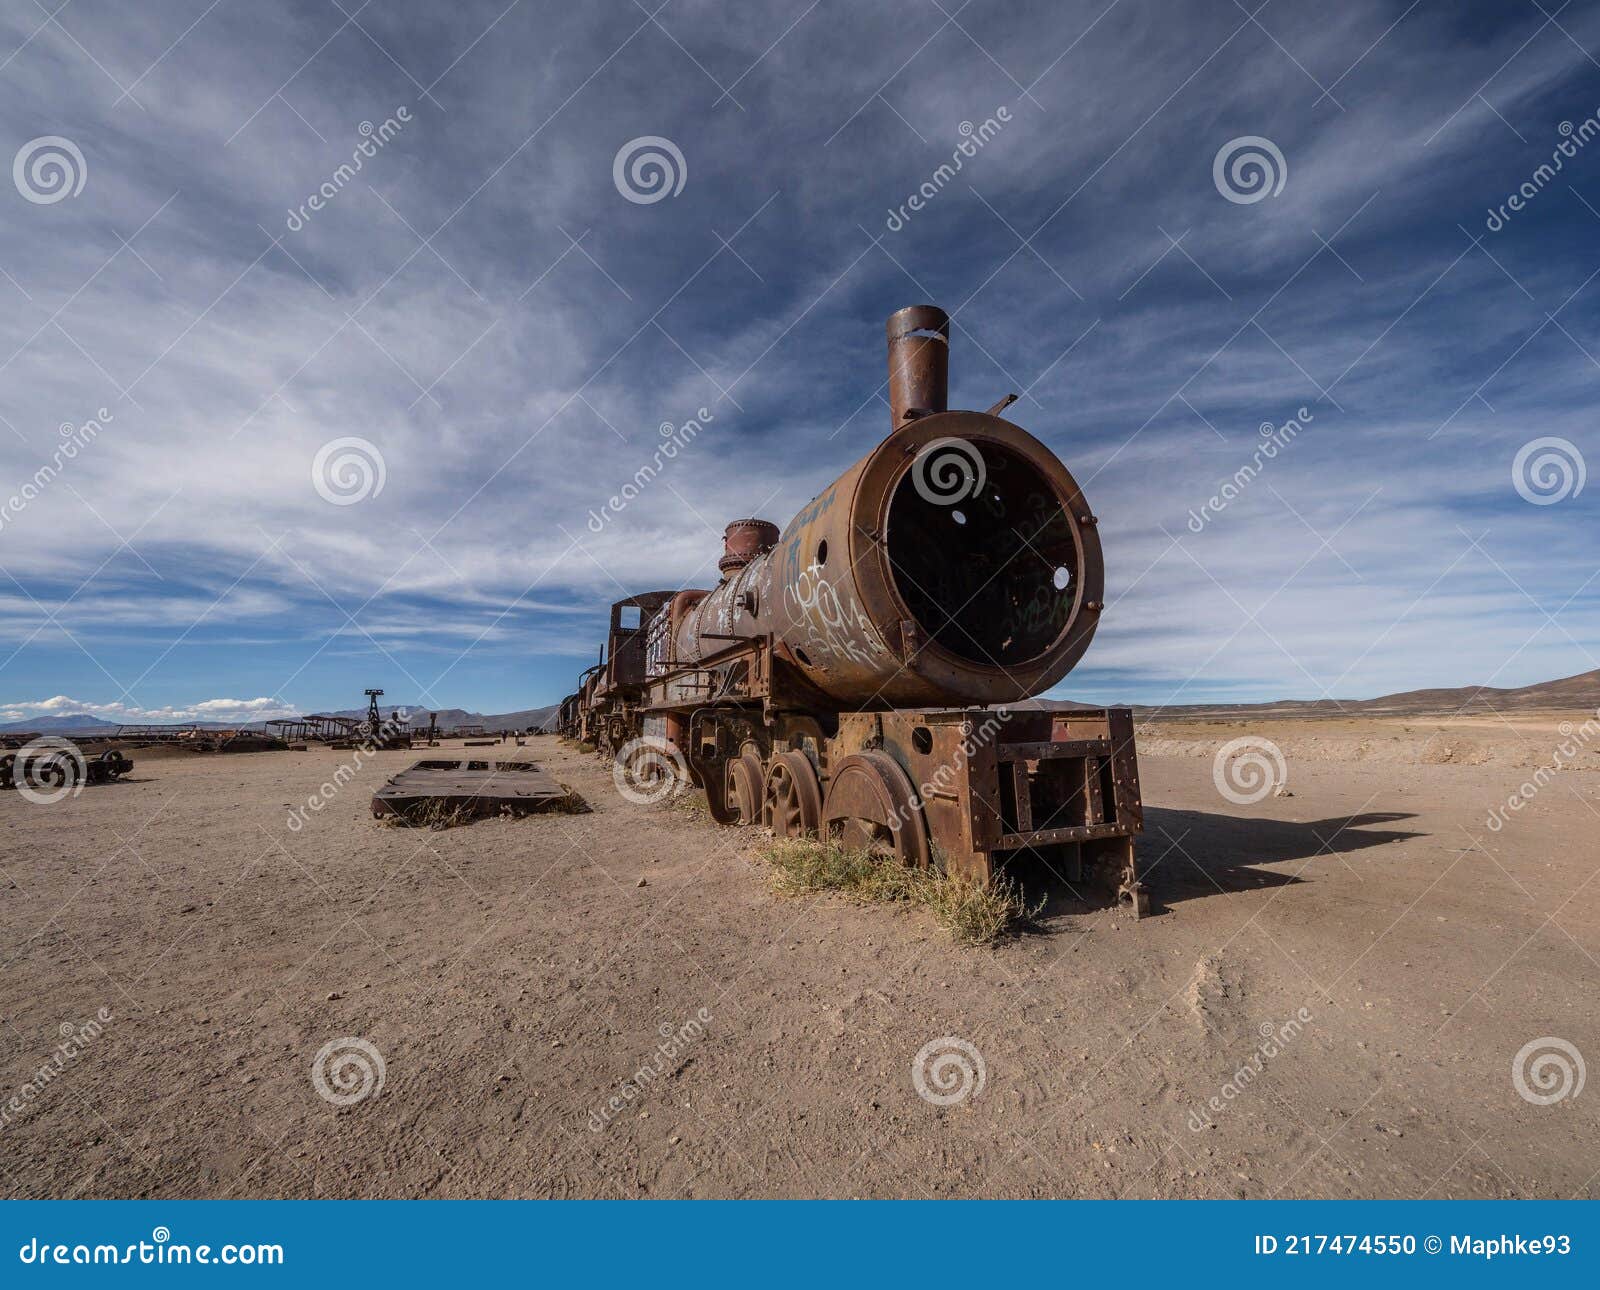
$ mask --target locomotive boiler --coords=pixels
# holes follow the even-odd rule
[[[947,409],[949,318],[926,304],[900,310],[887,321],[891,432],[780,529],[765,520],[743,519],[727,526],[717,586],[618,601],[602,661],[563,706],[563,729],[620,759],[620,773],[658,773],[663,765],[702,788],[719,824],[766,824],[781,836],[824,836],[912,864],[933,864],[981,878],[1023,855],[1037,856],[1071,882],[1092,870],[1137,914],[1147,909],[1133,844],[1143,825],[1130,710],[1029,703],[1059,682],[1086,652],[1103,610],[1103,563],[1094,514],[1068,470],[1049,448],[1003,416],[1014,395],[985,412]]]

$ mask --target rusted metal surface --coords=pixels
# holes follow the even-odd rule
[[[1080,490],[1051,452],[1018,427],[982,413],[945,412],[912,421],[839,479],[790,523],[772,557],[767,623],[810,683],[845,706],[890,708],[948,703],[1006,703],[1038,693],[1058,682],[1082,656],[1094,634],[1104,593],[1099,541]],[[934,499],[943,465],[972,470],[971,483],[984,480],[981,492],[948,504]]]
[[[649,624],[677,593],[669,589],[627,597],[612,606],[609,630],[600,660],[587,683],[586,712],[600,715],[581,732],[581,736],[610,754],[615,752],[637,733],[647,683]]]
[[[823,804],[820,780],[812,761],[802,752],[791,750],[776,753],[772,759],[764,787],[765,822],[778,838],[816,837],[821,826]]]
[[[134,748],[156,745],[174,746],[188,752],[201,753],[283,750],[288,747],[289,737],[277,729],[277,723],[268,722],[263,729],[247,728],[211,728],[194,725],[174,726],[152,725],[121,725],[108,741]]]
[[[898,428],[909,419],[947,410],[950,319],[943,309],[924,305],[904,308],[891,315],[886,324],[889,365],[889,394],[892,427]]]
[[[113,737],[119,740],[147,743],[168,743],[215,737],[222,732],[203,729],[195,725],[170,725],[124,724],[118,727]]]
[[[732,522],[726,527],[724,535],[724,553],[718,564],[719,572],[726,576],[750,563],[754,558],[767,552],[775,545],[780,535],[778,527],[770,522],[756,519],[745,519]]]
[[[932,859],[926,818],[920,807],[914,783],[899,764],[882,749],[874,748],[844,756],[832,766],[822,813],[824,829],[844,847],[872,850],[914,866],[927,866]]]
[[[384,720],[377,700],[385,693],[382,688],[368,688],[364,692],[368,699],[367,717],[361,731],[361,740],[370,746],[380,748],[409,748],[410,741],[409,715],[403,716],[396,709],[391,709],[390,718]]]
[[[368,699],[368,711],[366,721],[366,731],[369,737],[375,739],[379,738],[383,725],[383,721],[377,699],[385,693],[382,688],[368,688],[364,692]]]
[[[1068,469],[1043,443],[1001,416],[1016,399],[1009,395],[984,412],[947,409],[949,318],[925,304],[898,311],[887,323],[891,433],[818,495],[783,528],[749,518],[727,526],[716,587],[634,596],[614,607],[607,647],[559,711],[560,731],[610,752],[642,734],[668,742],[701,788],[718,823],[765,822],[782,836],[822,832],[914,864],[934,863],[981,878],[1029,854],[1078,875],[1092,867],[1137,914],[1146,910],[1131,841],[1143,827],[1130,713],[1121,708],[1011,713],[996,727],[996,708],[1041,694],[1060,682],[1088,649],[1103,610],[1104,574],[1096,518]],[[636,605],[642,617],[619,636],[618,609]]]
[[[1048,448],[1019,427],[988,413],[944,411],[943,312],[921,305],[891,318],[891,383],[931,407],[920,411],[803,508],[771,548],[748,556],[742,531],[740,560],[726,563],[724,581],[706,593],[679,593],[661,648],[652,649],[652,664],[662,672],[699,664],[733,638],[772,637],[781,658],[835,707],[887,709],[945,703],[1007,703],[1048,690],[1075,665],[1092,640],[1103,604],[1103,565],[1095,518],[1072,476]],[[671,697],[682,705],[702,697],[691,688]]]
[[[982,877],[989,873],[995,856],[1035,856],[1066,871],[1079,872],[1085,861],[1110,856],[1109,844],[1142,831],[1143,817],[1131,714],[1127,708],[1013,711],[1000,709],[918,710],[843,716],[831,747],[836,754],[874,749],[891,759],[910,781],[931,835],[939,841],[944,868]],[[1137,880],[1130,848],[1111,874],[1121,899],[1138,913],[1146,912],[1147,900]]]
[[[268,720],[264,724],[265,728],[279,737],[292,742],[315,741],[319,742],[348,741],[361,724],[357,719],[334,716],[326,714],[311,714],[293,718]]]
[[[371,806],[374,816],[396,815],[411,816],[442,812],[468,817],[507,813],[519,815],[555,810],[570,810],[577,804],[575,798],[538,764],[530,761],[504,762],[468,759],[429,759],[418,762],[393,777],[373,795]]]

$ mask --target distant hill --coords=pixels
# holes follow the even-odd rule
[[[540,731],[546,731],[550,729],[560,705],[550,705],[542,708],[523,711],[506,715],[505,720],[510,728],[525,728]]]
[[[1246,715],[1263,716],[1432,716],[1600,709],[1600,669],[1565,678],[1522,687],[1500,688],[1483,686],[1419,689],[1363,700],[1286,700],[1249,704],[1225,705],[1208,704],[1155,707],[1134,706],[1138,716],[1189,719]]]

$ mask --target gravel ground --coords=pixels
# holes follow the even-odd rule
[[[1518,1093],[1513,1059],[1530,1042],[1560,1040],[1582,1057],[1600,1056],[1599,775],[1558,775],[1498,833],[1484,823],[1525,774],[1508,766],[1288,759],[1290,795],[1239,806],[1218,793],[1209,759],[1191,748],[1141,759],[1149,821],[1141,853],[1157,895],[1157,915],[1141,922],[1057,890],[1038,929],[990,950],[959,949],[921,913],[820,897],[784,900],[766,890],[756,830],[722,830],[685,810],[625,802],[598,761],[546,736],[525,749],[589,799],[594,813],[486,821],[437,833],[384,826],[369,815],[370,791],[419,754],[378,753],[296,833],[286,821],[351,753],[307,752],[144,760],[127,780],[48,806],[1,799],[0,1184],[8,1196],[1179,1196],[1595,1196],[1600,1089],[1574,1090],[1543,1106]],[[1530,1094],[1559,1069],[1529,1056],[1521,1068]]]

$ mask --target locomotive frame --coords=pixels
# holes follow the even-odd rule
[[[716,588],[636,595],[614,603],[606,648],[560,707],[559,730],[620,761],[623,773],[660,774],[664,766],[704,791],[718,824],[766,825],[779,837],[813,836],[985,881],[1030,856],[1070,884],[1096,878],[1138,917],[1148,912],[1149,894],[1138,873],[1135,841],[1144,824],[1130,709],[1030,704],[1071,669],[1089,645],[1103,609],[1103,572],[1094,516],[1072,476],[1049,449],[1000,415],[1011,398],[985,413],[945,411],[949,320],[933,306],[912,306],[888,320],[891,435],[804,508],[783,532],[759,519],[729,524]],[[958,473],[936,478],[941,452]]]

